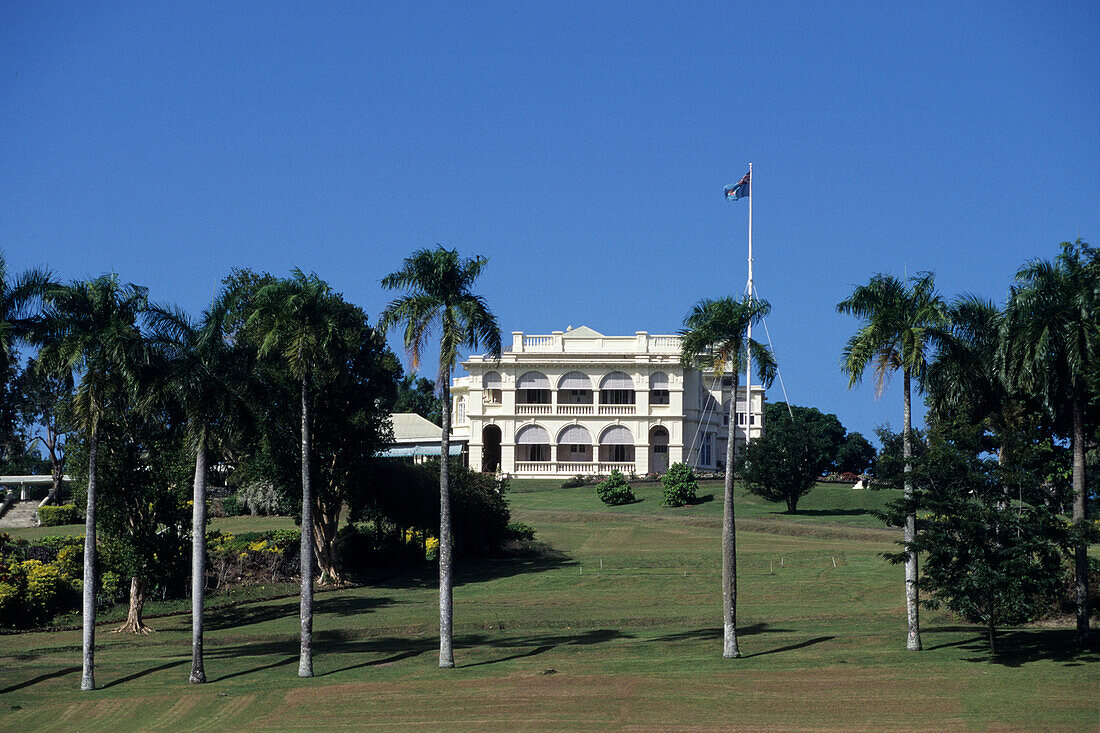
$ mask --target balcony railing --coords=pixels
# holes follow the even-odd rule
[[[547,404],[516,404],[516,415],[536,415],[551,414],[552,406]]]
[[[557,404],[557,414],[562,415],[592,415],[594,411],[593,405],[589,404]]]
[[[632,415],[636,414],[636,406],[632,404],[602,404],[598,406],[598,415]]]
[[[625,474],[633,473],[635,469],[635,462],[559,462],[544,461],[540,462],[516,462],[516,473],[530,473],[558,475],[570,475],[609,474],[614,468]]]

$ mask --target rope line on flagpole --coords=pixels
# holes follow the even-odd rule
[[[787,407],[789,416],[793,418],[793,412],[791,408],[790,402],[778,363],[778,358],[776,358],[776,371],[781,387]],[[765,330],[768,342],[769,349],[775,357],[775,351],[767,324],[766,319],[762,317],[761,322]]]

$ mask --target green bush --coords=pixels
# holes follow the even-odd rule
[[[663,486],[663,501],[666,506],[677,507],[695,503],[697,499],[696,493],[698,488],[697,479],[692,469],[684,463],[675,463],[670,467],[662,480]]]
[[[566,489],[582,487],[594,483],[594,479],[582,475],[578,475],[565,480],[562,484],[561,488]]]
[[[248,507],[246,503],[241,500],[237,494],[233,494],[223,498],[221,502],[223,511],[226,517],[240,516],[244,514],[248,511]]]
[[[614,468],[608,478],[596,485],[596,492],[601,501],[612,506],[628,504],[636,501],[636,497],[631,490],[624,475]]]
[[[534,540],[535,536],[535,532],[534,528],[523,522],[513,521],[508,523],[507,528],[507,534],[509,539],[513,541],[524,542],[529,542]]]
[[[62,505],[60,506],[45,506],[38,509],[38,515],[41,526],[58,526],[79,523],[83,521],[83,516],[77,507],[73,505]]]

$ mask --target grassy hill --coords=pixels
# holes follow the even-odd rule
[[[292,729],[599,730],[627,728],[649,730],[852,730],[1096,730],[1100,719],[1100,654],[1075,651],[1070,627],[1031,628],[1007,633],[1000,658],[989,660],[982,631],[941,612],[922,615],[925,652],[906,653],[902,572],[879,559],[897,537],[866,513],[886,499],[882,494],[819,486],[797,516],[738,492],[741,660],[721,660],[719,561],[720,484],[704,484],[701,504],[676,510],[659,506],[659,485],[638,488],[640,503],[604,508],[590,487],[561,491],[525,482],[511,496],[514,518],[531,524],[551,550],[534,556],[463,563],[455,592],[456,670],[437,670],[437,594],[432,570],[377,586],[318,594],[314,680],[297,679],[297,600],[290,597],[211,611],[207,639],[207,686],[189,687],[189,616],[156,618],[157,634],[141,638],[98,631],[97,692],[79,693],[80,632],[35,633],[0,637],[0,730]]]

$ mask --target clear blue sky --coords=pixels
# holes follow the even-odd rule
[[[585,324],[608,334],[674,332],[695,300],[744,291],[747,204],[724,202],[721,189],[753,165],[757,291],[774,305],[769,326],[792,401],[837,413],[847,427],[868,434],[883,421],[900,428],[900,384],[876,403],[870,384],[850,391],[838,368],[840,350],[857,325],[834,306],[873,274],[933,270],[945,295],[974,292],[1002,301],[1014,273],[1028,258],[1053,258],[1060,240],[1100,238],[1100,2],[708,3],[693,11],[678,3],[142,3],[7,3],[0,5],[0,245],[14,271],[45,264],[67,280],[111,271],[150,288],[152,298],[199,312],[233,265],[285,274],[294,266],[317,273],[375,318],[390,297],[378,284],[413,249],[441,244],[492,260],[480,284],[504,329],[540,333]]]

